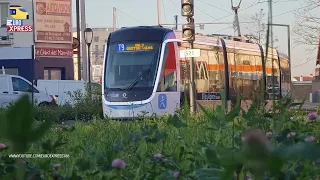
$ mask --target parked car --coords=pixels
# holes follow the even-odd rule
[[[30,101],[32,96],[32,92],[33,92],[35,105],[42,106],[56,105],[57,103],[56,98],[55,96],[49,95],[44,92],[40,90],[35,86],[32,87],[32,83],[27,80],[21,76],[4,74],[0,74],[0,107],[7,107],[10,103],[15,102],[22,96],[27,93],[30,97]]]

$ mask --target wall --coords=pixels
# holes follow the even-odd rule
[[[62,73],[62,79],[69,80],[73,80],[74,78],[73,60],[70,57],[69,59],[65,58],[42,58],[40,59],[35,61],[35,71],[36,75],[35,78],[38,79],[44,79],[44,68],[64,68],[64,73]]]
[[[295,101],[303,101],[305,98],[306,102],[309,102],[310,100],[310,94],[312,91],[312,85],[311,83],[309,84],[305,84],[301,85],[293,84],[292,87],[292,96]]]
[[[31,82],[33,78],[32,75],[32,59],[10,59],[8,60],[0,60],[0,67],[4,66],[6,68],[18,68],[19,76],[21,76],[25,78]],[[1,69],[0,72],[2,73]]]

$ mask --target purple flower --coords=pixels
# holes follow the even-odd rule
[[[175,171],[173,175],[175,178],[179,178],[180,176],[180,172],[176,171],[176,173]]]
[[[248,128],[244,133],[242,137],[241,138],[244,143],[246,143],[254,141],[258,141],[262,142],[266,141],[266,137],[265,136],[260,130]]]
[[[112,167],[116,168],[117,169],[121,169],[125,168],[126,164],[123,160],[119,159],[114,159],[112,162]]]
[[[309,136],[304,139],[306,141],[304,142],[309,142],[310,143],[316,139],[312,136]]]
[[[156,155],[155,153],[154,158],[160,160],[163,158],[163,155],[159,153],[157,154]]]
[[[308,121],[311,122],[312,122],[318,119],[318,114],[316,112],[312,112],[308,114]]]
[[[61,166],[61,164],[53,164],[53,168],[56,170],[60,168]]]
[[[6,147],[6,145],[1,143],[0,144],[0,150],[4,150]]]

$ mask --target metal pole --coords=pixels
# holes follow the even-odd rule
[[[175,20],[175,30],[178,30],[178,15],[176,15],[174,16]]]
[[[290,90],[292,90],[291,74],[291,39],[290,41],[291,37],[290,30],[290,25],[287,25],[287,29],[288,43],[288,59],[289,63],[290,77]]]
[[[191,114],[194,114],[196,111],[196,97],[195,86],[194,69],[194,57],[191,58],[190,67],[190,90],[189,94],[190,98],[190,108]],[[193,49],[193,42],[190,43],[190,48]]]
[[[36,60],[35,53],[36,37],[36,33],[34,29],[33,32],[33,45],[31,47],[33,48],[31,49],[32,55],[31,53],[32,57],[32,62],[31,66],[32,70],[32,83],[31,81],[32,85],[32,106],[34,106],[34,93],[33,89],[35,77],[35,58]],[[35,6],[34,0],[32,0],[32,16],[33,26],[36,27],[35,18],[35,13],[34,9],[35,10],[34,6]]]
[[[32,97],[32,106],[34,106],[34,88],[35,72],[35,68],[34,66],[35,62],[34,64],[35,58],[35,45],[30,46],[33,48],[31,49],[32,55],[32,65],[31,63],[32,69],[32,89],[31,87],[32,93],[31,91]]]
[[[116,12],[117,14],[116,9],[117,8],[113,7],[113,31],[116,31],[116,27],[117,21],[116,23],[117,17],[117,16]]]
[[[89,89],[91,86],[91,55],[90,48],[91,44],[87,44],[88,48],[88,75]]]
[[[87,69],[88,65],[87,60],[87,56],[86,43],[84,39],[84,37],[82,34],[82,39],[83,39],[81,43],[82,61],[82,68],[83,66],[82,75],[82,79],[85,81],[87,81],[88,77],[88,73],[87,75],[88,70]],[[85,0],[80,0],[81,14],[81,32],[83,32],[85,30],[86,26],[85,9]]]
[[[80,25],[80,3],[79,1],[81,0],[76,0],[76,16],[77,32],[77,39],[78,39],[80,43],[81,41],[81,37],[80,32],[81,34]],[[78,79],[80,82],[81,78],[81,61],[80,48],[80,44],[79,42],[79,47],[77,49],[77,54],[78,70]]]
[[[158,21],[158,25],[161,25],[162,21],[162,17],[161,6],[161,0],[157,0],[157,11]]]

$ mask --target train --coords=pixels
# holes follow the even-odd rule
[[[166,114],[175,114],[185,101],[184,97],[188,96],[190,81],[190,58],[180,57],[180,50],[190,49],[190,44],[182,41],[182,32],[177,31],[159,26],[140,26],[122,28],[109,34],[106,44],[102,81],[102,105],[105,118],[125,119],[162,116]],[[196,34],[194,45],[194,49],[200,49],[200,56],[195,58],[195,83],[197,100],[213,103],[221,103],[221,92],[223,91],[227,100],[232,100],[240,93],[243,100],[252,100],[260,96],[261,90],[265,87],[269,99],[278,99],[289,92],[291,75],[288,57],[269,47],[267,58],[265,58],[267,48],[259,44],[237,39],[227,39],[211,36]],[[264,68],[263,59],[267,59]]]

